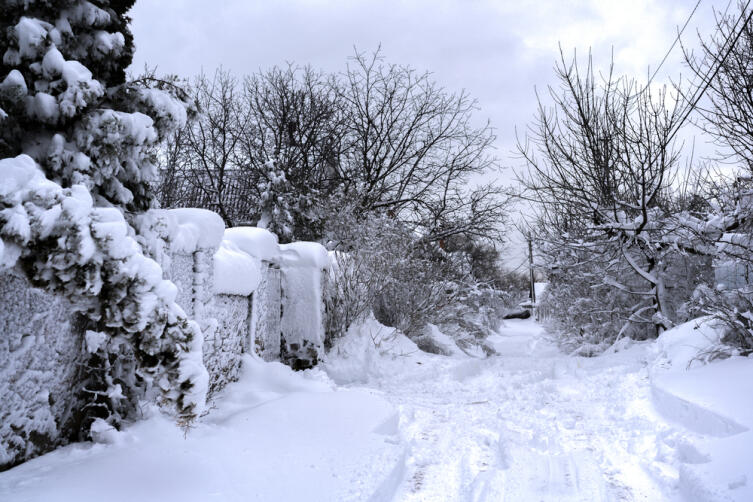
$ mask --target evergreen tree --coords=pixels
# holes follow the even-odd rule
[[[172,407],[183,421],[189,421],[201,411],[206,391],[206,371],[201,361],[201,332],[175,303],[175,286],[162,278],[160,265],[147,257],[135,237],[139,231],[127,222],[153,204],[150,186],[156,176],[155,147],[161,140],[186,122],[186,106],[170,83],[148,78],[127,82],[125,70],[132,60],[133,42],[126,15],[134,0],[0,0],[0,186],[0,267],[20,266],[33,284],[67,296],[88,321],[85,345],[91,356],[84,372],[82,394],[87,401],[80,421],[85,434],[95,418],[102,418],[115,425],[134,411],[136,402],[154,387],[162,392],[162,401]]]

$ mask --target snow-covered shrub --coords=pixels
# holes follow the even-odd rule
[[[422,337],[429,323],[439,326],[464,349],[479,344],[496,328],[503,312],[503,298],[507,293],[497,289],[496,276],[501,274],[496,264],[497,253],[480,253],[481,248],[467,239],[454,238],[463,245],[452,245],[449,239],[440,243],[422,238],[406,225],[387,215],[376,213],[362,214],[347,204],[341,204],[336,213],[329,217],[325,236],[332,258],[325,298],[326,310],[326,344],[328,348],[353,325],[372,313],[380,323],[398,329],[410,337]]]
[[[111,418],[114,422],[128,413],[153,385],[162,391],[162,398],[186,421],[201,411],[206,390],[206,371],[201,362],[201,332],[174,302],[177,291],[172,283],[162,279],[162,270],[156,262],[144,256],[135,240],[128,236],[128,226],[121,212],[113,208],[95,207],[90,193],[81,184],[65,189],[47,179],[30,156],[22,155],[15,158],[0,160],[0,237],[2,241],[2,263],[5,268],[20,264],[33,284],[66,296],[90,322],[85,339],[87,351],[92,355],[83,392],[91,396],[83,413],[90,418]],[[102,410],[88,413],[94,407]]]
[[[432,260],[424,252],[426,245],[405,225],[386,215],[375,213],[361,215],[352,206],[344,205],[329,220],[325,238],[333,256],[325,301],[327,313],[327,346],[344,334],[353,323],[364,318],[371,310],[380,323],[397,328],[409,335],[417,333],[426,325],[431,314],[444,304],[445,279],[439,269],[443,266],[440,260]]]
[[[484,344],[485,339],[498,327],[507,311],[521,302],[527,296],[528,280],[518,281],[518,277],[502,269],[500,255],[496,248],[487,242],[463,235],[458,235],[443,242],[443,249],[451,259],[452,271],[450,275],[456,286],[457,294],[453,302],[437,312],[435,323],[439,325],[444,333],[453,337],[462,350],[473,350],[479,346],[488,352],[489,348]]]
[[[753,287],[726,289],[722,287],[713,288],[703,285],[696,290],[693,300],[693,307],[701,313],[706,314],[722,322],[724,335],[718,350],[724,352],[738,351],[745,355],[753,353]]]
[[[159,86],[149,87],[146,81],[126,82],[125,69],[130,63],[133,47],[126,14],[133,2],[66,0],[53,3],[7,0],[0,2],[0,38],[0,171],[0,232],[3,268],[18,265],[34,285],[67,296],[88,321],[85,344],[90,356],[82,376],[84,382],[81,392],[87,401],[80,420],[84,433],[95,418],[106,418],[113,423],[134,413],[137,400],[158,390],[161,400],[186,423],[202,411],[206,390],[206,373],[201,360],[201,332],[175,303],[175,285],[163,279],[162,268],[147,256],[134,238],[139,228],[129,226],[130,211],[141,211],[152,205],[151,185],[156,175],[154,150],[159,141],[186,121],[186,104]]]
[[[325,243],[330,250],[330,265],[325,293],[325,346],[330,348],[336,340],[344,335],[353,324],[363,319],[371,313],[375,300],[390,270],[387,257],[389,247],[384,243],[401,238],[393,234],[400,228],[394,221],[377,214],[365,219],[357,216],[355,209],[351,205],[343,203],[334,209],[330,210],[325,231]]]
[[[577,351],[584,355],[598,354],[612,344],[617,338],[625,337],[640,340],[656,337],[655,313],[650,293],[638,294],[645,285],[645,280],[635,272],[634,268],[620,259],[619,249],[593,245],[592,250],[585,246],[575,250],[568,236],[563,236],[564,243],[545,243],[539,249],[541,261],[549,282],[545,296],[539,300],[539,307],[548,313],[547,324],[560,335],[560,341],[567,350]],[[664,277],[666,285],[662,295],[663,310],[669,317],[668,321],[674,324],[688,320],[694,315],[685,307],[697,285],[711,282],[710,258],[702,255],[685,254],[678,252],[667,254],[657,268]]]

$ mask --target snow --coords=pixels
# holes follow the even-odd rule
[[[15,158],[10,158],[0,159],[0,197],[12,199],[17,201],[21,199],[21,191],[27,188],[33,180],[41,181],[44,176],[32,158],[26,155],[21,155]]]
[[[317,261],[316,253],[319,251],[317,243],[296,243],[279,247],[277,236],[265,229],[254,227],[234,227],[224,230],[223,238],[220,248],[214,256],[214,289],[216,293],[234,294],[247,296],[256,290],[261,281],[262,261],[270,263],[279,263],[281,254],[285,252],[286,258],[285,263],[289,266],[304,268]],[[282,247],[288,251],[281,251]]]
[[[753,416],[750,393],[733,383],[753,381],[753,359],[738,357],[708,362],[694,356],[718,342],[718,329],[707,317],[666,332],[658,341],[635,342],[624,339],[601,356],[588,358],[565,355],[534,320],[510,320],[487,340],[500,355],[477,359],[461,353],[444,356],[424,353],[402,334],[369,318],[339,339],[318,368],[295,373],[283,365],[244,355],[241,379],[218,396],[214,409],[186,434],[157,413],[119,433],[101,424],[95,429],[99,443],[72,445],[0,474],[0,491],[9,501],[60,500],[212,500],[248,500],[499,501],[533,502],[645,500],[656,501],[753,501]],[[702,417],[701,408],[737,427],[699,429],[693,421]],[[668,416],[665,411],[681,400],[687,413]]]
[[[44,45],[44,41],[47,34],[47,28],[48,24],[37,19],[26,17],[21,17],[20,21],[16,24],[15,29],[16,36],[18,40],[19,50],[21,56],[27,58],[34,58],[37,54],[40,48]]]
[[[537,301],[538,302],[542,301],[543,296],[546,291],[548,284],[549,283],[543,282],[535,282],[534,285],[534,289]]]
[[[205,209],[195,208],[168,209],[169,217],[174,219],[177,226],[172,238],[171,247],[174,251],[188,254],[200,249],[217,250],[222,240],[225,229],[224,221],[217,213]]]
[[[230,240],[223,240],[219,249],[214,255],[214,292],[218,294],[227,294],[247,296],[256,290],[261,280],[261,264],[257,259],[244,252]]]
[[[38,92],[30,100],[28,106],[31,115],[38,118],[43,122],[53,123],[57,121],[59,116],[59,109],[57,101],[54,96],[43,92]]]
[[[391,362],[396,359],[420,352],[415,343],[397,330],[382,325],[370,315],[363,323],[355,324],[349,328],[347,335],[339,339],[322,364],[330,378],[339,385],[355,384],[365,384],[381,376],[384,371],[389,371]]]
[[[692,403],[694,407],[702,407],[726,418],[727,430],[720,435],[733,435],[753,428],[753,395],[746,393],[741,394],[736,382],[753,382],[753,358],[735,356],[687,371],[654,374],[653,385],[676,397]]]
[[[320,244],[312,242],[303,242],[301,241],[288,244],[280,245],[281,259],[284,267],[314,267],[323,270],[329,268],[329,254],[324,246]]]
[[[741,388],[739,384],[753,381],[753,358],[733,356],[726,359],[709,361],[710,350],[719,345],[722,331],[717,322],[709,318],[702,318],[678,326],[662,334],[656,344],[658,356],[653,365],[651,376],[652,397],[655,407],[668,419],[695,433],[695,437],[684,439],[682,443],[685,461],[679,468],[679,490],[688,500],[733,501],[753,500],[753,394]]]
[[[27,93],[27,89],[24,78],[20,71],[13,69],[8,74],[4,79],[0,85],[0,89],[4,92],[9,92],[12,90],[20,95],[24,95]]]
[[[563,355],[537,324],[530,320],[511,321],[488,340],[501,355],[482,359],[458,354],[450,357],[422,353],[371,320],[364,327],[359,337],[344,338],[335,346],[324,366],[334,381],[352,388],[376,388],[400,410],[399,427],[408,448],[404,475],[394,492],[382,500],[409,501],[534,501],[669,500],[675,491],[671,482],[658,481],[652,473],[661,469],[663,463],[655,460],[655,446],[668,428],[652,410],[648,401],[650,392],[643,379],[648,369],[640,362],[649,353],[647,344],[638,344],[602,358],[575,358]]]
[[[702,364],[702,355],[707,353],[712,348],[719,345],[722,335],[722,327],[718,322],[709,317],[702,317],[674,327],[674,328],[663,333],[656,342],[655,349],[657,353],[655,365],[658,369],[684,371],[694,363],[698,365]]]
[[[119,433],[101,427],[96,429],[102,443],[72,445],[28,462],[0,475],[0,490],[4,501],[73,501],[106,500],[115,502],[180,500],[186,502],[271,500],[361,501],[390,490],[402,473],[404,451],[397,434],[396,410],[373,391],[336,389],[321,371],[294,372],[279,363],[267,363],[245,356],[241,381],[229,385],[216,409],[193,429],[184,433],[169,419],[157,413]]]
[[[235,227],[225,230],[224,239],[235,244],[242,251],[260,260],[275,263],[279,262],[280,249],[278,245],[278,239],[276,235],[269,231],[262,228],[244,226],[246,227]]]

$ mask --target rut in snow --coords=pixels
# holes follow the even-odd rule
[[[491,339],[500,355],[486,359],[424,358],[401,371],[386,372],[370,382],[400,409],[400,429],[409,447],[404,478],[393,499],[403,501],[571,501],[672,500],[672,452],[669,446],[677,432],[655,415],[651,406],[645,352],[639,346],[625,352],[589,359],[569,357],[561,353],[533,321],[513,321]]]

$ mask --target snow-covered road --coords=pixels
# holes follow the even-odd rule
[[[549,502],[598,501],[702,502],[753,501],[753,396],[729,383],[753,381],[753,359],[736,357],[687,371],[688,362],[714,332],[689,322],[656,341],[627,343],[596,358],[571,357],[561,353],[536,322],[508,321],[490,340],[500,355],[480,359],[461,353],[444,357],[420,352],[412,342],[371,320],[341,340],[320,367],[302,372],[246,355],[241,379],[218,396],[213,410],[186,434],[153,408],[149,417],[104,438],[106,442],[72,444],[0,474],[1,502],[84,502],[106,500],[113,502],[232,502],[292,500],[354,502]]]
[[[400,408],[400,430],[408,446],[405,477],[396,492],[395,501],[589,501],[674,500],[676,480],[674,440],[679,433],[655,414],[650,403],[650,389],[645,355],[647,346],[635,346],[626,351],[591,359],[569,357],[560,353],[533,321],[510,321],[492,340],[500,356],[484,359],[429,357],[407,357],[413,364],[398,363],[392,372],[385,371],[368,382],[383,392],[385,397]]]

